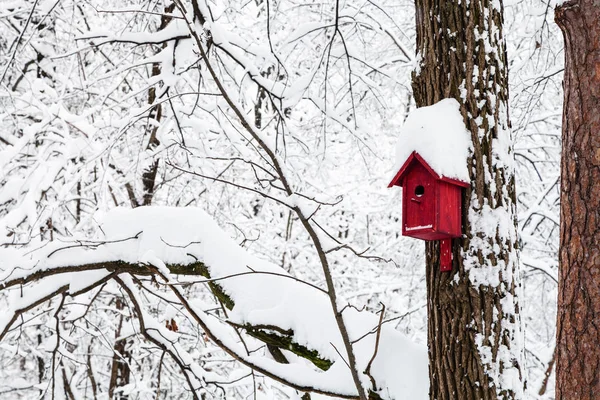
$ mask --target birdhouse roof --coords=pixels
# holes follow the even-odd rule
[[[401,130],[396,151],[397,159],[394,179],[390,185],[396,184],[403,178],[401,172],[405,173],[407,168],[415,159],[425,166],[436,178],[465,186],[470,180],[467,159],[472,149],[471,135],[465,126],[458,102],[452,98],[442,100],[432,106],[417,108],[410,113]]]
[[[453,184],[464,187],[468,187],[470,185],[468,183],[463,181],[451,178],[445,176],[441,176],[434,170],[431,167],[416,151],[413,151],[409,157],[405,162],[389,184],[388,187],[391,187],[395,185],[401,186],[403,180],[408,173],[412,170],[414,163],[418,163],[422,165],[434,178]]]

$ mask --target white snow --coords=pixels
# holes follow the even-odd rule
[[[467,158],[472,150],[472,143],[470,135],[465,126],[458,102],[452,98],[446,98],[431,106],[415,109],[409,114],[401,131],[397,145],[395,174],[414,150],[418,153],[438,175],[459,180],[466,182],[470,181],[469,172],[467,166]]]

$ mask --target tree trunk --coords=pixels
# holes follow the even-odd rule
[[[159,159],[157,158],[142,172],[142,183],[144,191],[143,198],[143,206],[151,205],[155,190],[155,183],[159,165]],[[154,121],[148,123],[146,131],[149,137],[146,150],[153,151],[161,144],[157,137],[158,129],[158,125],[161,121],[163,112],[161,102],[150,109],[148,119]],[[155,77],[161,74],[161,62],[154,62],[152,66],[151,76]],[[148,104],[154,104],[156,100],[156,87],[152,86],[148,92]],[[158,31],[164,30],[171,21],[173,17],[162,15],[161,22]],[[175,2],[164,8],[165,14],[171,14],[175,8]],[[163,50],[168,46],[165,42],[162,46]]]
[[[508,86],[505,44],[502,32],[503,7],[501,2],[480,0],[458,2],[447,0],[416,0],[417,55],[419,65],[413,76],[413,89],[417,107],[431,105],[444,98],[454,97],[461,105],[461,112],[473,139],[473,153],[469,160],[472,187],[463,192],[463,238],[453,240],[453,272],[439,272],[439,242],[426,242],[427,267],[428,327],[430,399],[509,399],[522,398],[524,389],[522,336],[518,299],[520,288],[517,246],[515,191],[512,138],[508,125]]]
[[[561,173],[561,239],[559,259],[560,263],[557,328],[556,399],[598,399],[600,392],[600,283],[600,115],[598,108],[600,101],[600,5],[596,0],[567,1],[555,9],[555,18],[564,35],[565,47],[564,104]]]

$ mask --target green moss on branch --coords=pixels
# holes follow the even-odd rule
[[[333,363],[329,360],[321,357],[317,351],[309,349],[308,348],[293,341],[293,330],[283,330],[274,326],[257,326],[247,324],[243,325],[235,325],[242,328],[251,336],[269,345],[292,352],[300,357],[307,359],[320,369],[325,371],[329,369]]]
[[[168,266],[171,273],[175,274],[190,275],[200,275],[208,279],[211,279],[208,269],[203,262],[196,262],[188,265],[172,264]],[[221,286],[215,282],[209,281],[208,285],[212,292],[227,309],[232,310],[235,305],[235,303],[230,296],[226,294]]]

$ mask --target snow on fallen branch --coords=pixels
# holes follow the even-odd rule
[[[15,247],[0,248],[0,290],[9,292],[10,313],[0,321],[0,339],[15,320],[12,316],[31,309],[51,297],[60,293],[72,295],[119,275],[117,281],[127,292],[133,302],[145,337],[166,349],[174,349],[174,340],[164,341],[145,328],[151,319],[139,301],[134,283],[123,277],[153,275],[164,285],[214,342],[238,360],[257,371],[298,389],[349,398],[358,397],[347,363],[347,358],[326,291],[295,278],[282,269],[250,254],[240,247],[203,211],[195,208],[152,207],[118,208],[100,217],[103,236],[93,241],[51,242],[19,248]],[[377,315],[341,305],[341,309],[357,358],[357,365],[365,385],[385,399],[426,399],[428,390],[426,349],[412,343],[389,326],[383,325],[378,331],[379,319]],[[270,358],[248,353],[236,334],[235,329],[241,329],[251,336],[277,348],[290,351],[310,361],[313,365],[292,360],[290,364],[281,364]],[[197,299],[184,296],[179,284],[205,282],[229,310],[226,322],[204,312],[205,305]],[[185,373],[191,384],[201,374]],[[180,366],[190,365],[190,360],[180,359]],[[376,337],[380,335],[376,356]]]

